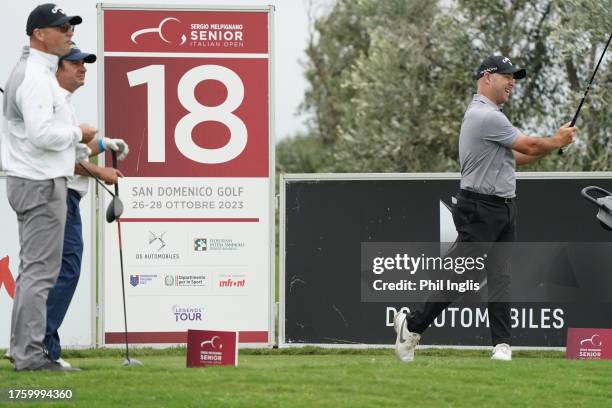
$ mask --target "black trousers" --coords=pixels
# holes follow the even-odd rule
[[[452,250],[447,256],[452,257],[471,255],[466,252],[473,251],[474,255],[487,253],[486,267],[488,300],[488,314],[493,346],[504,342],[511,345],[511,326],[509,297],[511,245],[494,245],[501,242],[514,242],[516,238],[516,206],[514,200],[505,200],[499,197],[483,195],[462,190],[456,197],[458,202],[452,208],[453,219],[459,236]],[[408,329],[413,332],[423,333],[441,312],[461,294],[457,292],[436,291],[418,308],[411,313],[407,322]],[[463,280],[469,276],[462,276]]]

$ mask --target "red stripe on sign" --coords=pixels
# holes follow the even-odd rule
[[[184,332],[128,332],[128,342],[133,343],[187,343],[187,331]],[[268,332],[264,331],[243,331],[239,333],[239,342],[244,343],[268,343]],[[125,342],[125,332],[105,332],[105,344],[121,344]]]
[[[239,333],[239,342],[244,343],[268,343],[268,332],[262,331],[243,331]]]
[[[259,218],[121,218],[120,221],[125,223],[126,222],[259,222]]]

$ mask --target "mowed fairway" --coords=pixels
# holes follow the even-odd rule
[[[191,369],[185,368],[184,350],[173,350],[169,352],[138,350],[137,355],[145,367],[120,367],[121,358],[116,350],[72,352],[71,362],[84,370],[79,373],[15,373],[6,361],[0,363],[0,387],[6,395],[6,388],[71,388],[76,396],[73,402],[63,402],[62,406],[104,407],[109,406],[141,407],[292,406],[316,407],[363,406],[393,406],[414,407],[429,406],[468,407],[567,406],[612,407],[612,361],[568,361],[558,352],[516,352],[512,363],[492,362],[485,351],[421,350],[414,364],[401,364],[396,361],[391,350],[342,350],[332,351],[308,349],[304,351],[280,350],[242,351],[239,367],[222,367]],[[3,402],[5,406],[27,406],[20,404]]]

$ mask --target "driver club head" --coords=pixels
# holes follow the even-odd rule
[[[124,210],[124,207],[119,197],[115,195],[107,208],[106,213],[106,222],[111,223],[121,216]]]

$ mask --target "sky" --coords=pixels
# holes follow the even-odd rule
[[[275,36],[274,40],[275,78],[275,139],[280,139],[304,130],[306,116],[296,114],[307,86],[301,62],[305,61],[304,50],[307,44],[309,24],[306,5],[309,0],[189,0],[167,1],[151,0],[130,0],[116,1],[110,0],[103,3],[132,4],[161,4],[227,6],[253,5],[264,6],[275,5],[274,22]],[[25,27],[28,15],[37,6],[46,0],[22,0],[3,9],[3,23],[0,27],[3,56],[0,66],[0,84],[4,84],[21,53],[22,47],[28,44],[28,38],[25,33]],[[63,0],[56,3],[69,15],[79,15],[84,19],[83,23],[77,27],[73,39],[82,50],[97,53],[97,13],[95,0]],[[88,66],[86,85],[76,92],[74,101],[80,121],[97,126],[97,63]],[[330,0],[319,0],[315,2],[314,11],[323,12],[322,5]]]

